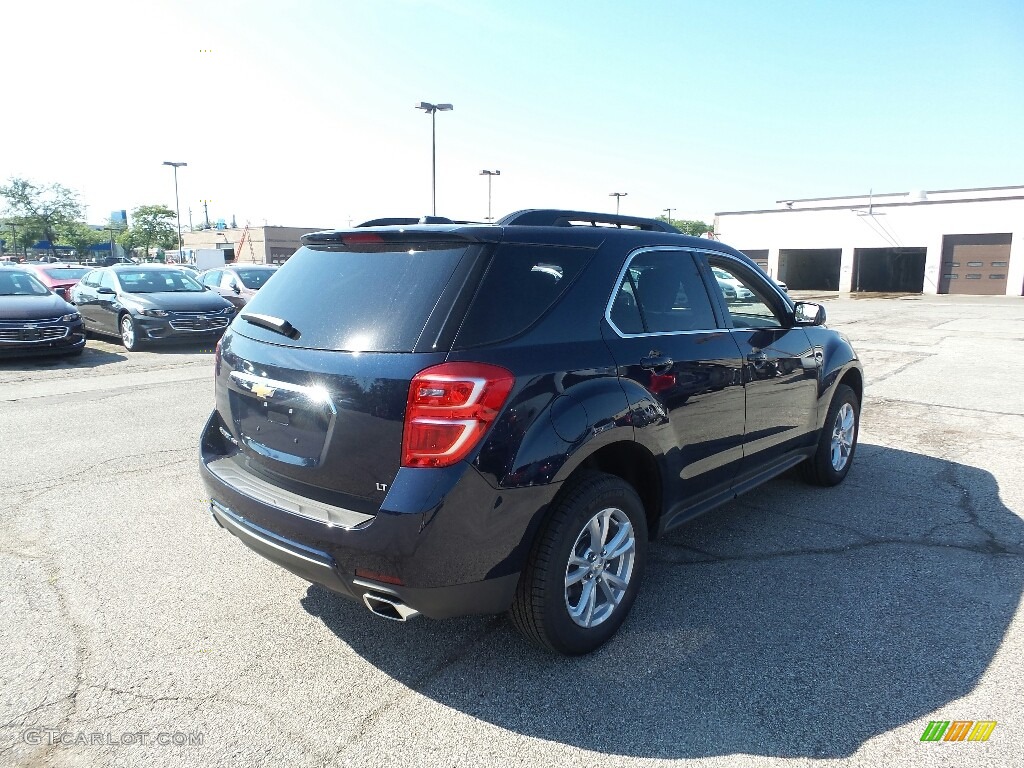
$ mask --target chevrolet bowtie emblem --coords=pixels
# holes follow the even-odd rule
[[[263,399],[268,399],[272,397],[276,391],[276,388],[271,386],[260,383],[253,383],[250,391],[257,397]]]

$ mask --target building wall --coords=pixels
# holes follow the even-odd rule
[[[231,246],[234,250],[236,263],[279,263],[287,258],[299,248],[301,236],[311,232],[320,231],[325,228],[312,228],[272,226],[254,227],[250,226],[246,241],[239,249],[239,244],[244,231],[244,227],[219,230],[214,229],[182,233],[184,249],[223,249]]]
[[[815,201],[791,201],[792,207],[761,211],[716,213],[716,231],[723,242],[740,250],[769,249],[768,270],[772,276],[785,280],[786,263],[780,261],[780,250],[799,249],[841,249],[839,291],[848,292],[852,286],[855,248],[926,247],[924,293],[937,293],[939,288],[943,239],[947,235],[1008,233],[1012,236],[1006,293],[1011,296],[1024,294],[1024,187],[996,190],[975,190],[927,193],[927,200],[915,199],[916,195],[884,195],[873,198],[838,198]]]

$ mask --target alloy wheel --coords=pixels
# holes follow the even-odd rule
[[[632,576],[636,547],[634,529],[626,513],[619,508],[606,508],[594,515],[578,534],[568,561],[565,577],[565,604],[569,615],[576,624],[585,628],[597,626],[609,618],[623,599]]]
[[[854,409],[850,403],[844,403],[837,413],[832,433],[831,448],[831,463],[834,470],[838,472],[846,466],[853,448],[855,421]]]
[[[126,316],[121,320],[121,335],[124,345],[128,349],[134,348],[135,343],[135,333],[134,326],[130,318]]]

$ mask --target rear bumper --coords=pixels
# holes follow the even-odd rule
[[[518,574],[488,579],[481,582],[430,588],[417,588],[343,576],[328,553],[310,549],[296,542],[282,538],[253,524],[216,502],[211,502],[211,513],[215,521],[256,553],[305,580],[322,585],[343,596],[362,602],[366,594],[393,596],[423,615],[438,619],[470,614],[498,613],[507,609],[518,581]]]
[[[555,486],[499,491],[490,486],[471,466],[465,464],[447,469],[401,469],[380,509],[373,516],[352,512],[353,518],[322,513],[323,502],[312,502],[313,509],[299,505],[290,491],[268,492],[269,483],[252,473],[250,483],[239,482],[236,475],[222,469],[227,460],[244,472],[246,458],[219,435],[220,419],[214,412],[204,432],[200,471],[210,497],[210,510],[216,522],[257,553],[298,576],[358,601],[368,592],[395,596],[412,609],[430,618],[499,613],[509,608],[534,534],[556,490]]]

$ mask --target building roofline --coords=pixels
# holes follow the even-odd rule
[[[867,197],[873,198],[899,196],[907,196],[910,192],[898,192],[896,193],[874,193],[863,194],[799,199],[795,198],[788,198],[776,200],[776,204],[796,203],[828,201],[850,199],[859,199]],[[968,192],[999,191],[1018,189],[1024,189],[1024,185],[953,189],[924,190],[924,194],[942,194]]]
[[[1024,194],[1008,196],[954,199],[946,200],[923,200],[904,202],[880,203],[873,203],[871,207],[878,208],[973,203],[1018,200],[1024,200]],[[765,214],[769,213],[792,214],[810,211],[835,211],[852,210],[869,207],[867,203],[859,203],[855,205],[843,206],[823,206],[796,208],[768,209],[741,211],[724,211],[716,212],[714,216],[731,215]],[[1008,187],[1005,189],[1017,189],[1022,187]],[[846,198],[831,198],[835,199],[848,199]]]

